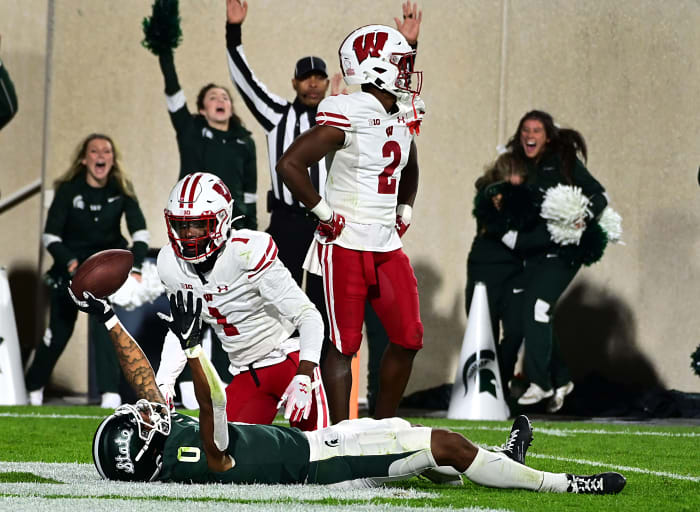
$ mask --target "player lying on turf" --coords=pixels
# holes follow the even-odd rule
[[[464,475],[475,483],[491,487],[529,489],[534,491],[597,494],[619,493],[626,484],[625,477],[614,472],[585,476],[540,471],[524,466],[525,454],[532,438],[529,421],[523,416],[517,418],[505,448],[497,453],[476,446],[462,435],[448,430],[414,426],[399,418],[346,420],[334,426],[310,432],[279,426],[228,423],[226,419],[226,395],[224,387],[200,344],[201,300],[194,301],[190,291],[185,299],[180,291],[171,300],[171,328],[182,344],[192,371],[196,397],[200,406],[200,420],[169,411],[155,382],[155,375],[141,348],[120,323],[108,303],[85,292],[84,300],[73,298],[80,309],[98,318],[108,329],[124,373],[140,400],[134,405],[123,405],[99,424],[93,442],[93,459],[101,477],[115,480],[244,483],[301,483],[373,486],[426,473]]]

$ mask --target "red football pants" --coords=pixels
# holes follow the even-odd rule
[[[423,327],[420,316],[417,282],[408,258],[401,249],[388,252],[357,251],[339,246],[319,244],[319,257],[323,273],[324,289],[330,326],[331,340],[339,351],[348,356],[358,351],[361,343],[365,303],[368,299],[384,327],[391,342],[411,350],[422,349]]]
[[[287,386],[295,376],[299,362],[299,351],[288,353],[287,359],[275,365],[249,370],[236,375],[226,388],[227,402],[227,421],[234,421],[257,424],[271,424],[277,413],[277,405]],[[316,368],[312,380],[313,385],[319,382],[313,393],[313,400],[310,414],[308,418],[299,422],[290,422],[290,425],[305,431],[310,431],[327,427],[330,421],[325,390],[321,381],[319,368]]]

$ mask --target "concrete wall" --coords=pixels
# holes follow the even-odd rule
[[[421,182],[412,225],[404,243],[418,275],[425,332],[425,348],[417,358],[408,393],[453,380],[466,319],[464,308],[465,260],[475,227],[470,214],[474,180],[514,131],[522,114],[533,107],[549,111],[560,124],[582,131],[589,145],[589,169],[607,188],[615,208],[623,215],[626,245],[610,247],[601,262],[582,271],[561,303],[557,329],[576,378],[595,372],[629,383],[647,384],[658,381],[671,388],[697,392],[698,381],[688,368],[700,328],[696,287],[700,245],[696,176],[700,159],[700,31],[700,3],[696,0],[677,0],[661,3],[651,0],[495,0],[451,1],[424,0],[418,65],[424,72],[423,95],[429,112],[418,141]],[[178,171],[177,148],[167,114],[156,58],[141,47],[141,19],[151,11],[146,0],[101,1],[87,0],[8,0],[0,3],[1,55],[15,81],[20,98],[20,114],[0,134],[0,187],[3,197],[40,175],[44,161],[46,186],[66,168],[76,144],[92,130],[113,135],[136,187],[156,247],[166,243],[161,211]],[[271,91],[292,99],[290,80],[295,60],[305,54],[320,54],[335,71],[337,44],[355,27],[371,23],[393,24],[401,2],[361,0],[351,2],[252,0],[242,34],[249,63]],[[175,54],[180,81],[192,107],[198,88],[210,81],[229,84],[225,60],[225,0],[180,0],[184,41]],[[0,244],[0,263],[9,268],[16,310],[32,308],[37,296],[41,202],[36,196],[0,216],[6,243]],[[81,391],[86,389],[85,368],[85,332],[82,321],[54,377]],[[260,227],[267,226],[263,195],[269,185],[263,133],[234,93],[234,106],[254,135],[258,149]],[[18,323],[25,347],[34,343],[42,315],[29,310]]]

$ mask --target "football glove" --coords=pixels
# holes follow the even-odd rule
[[[412,216],[412,207],[407,204],[401,204],[397,206],[397,211],[395,227],[399,237],[402,237],[406,232],[410,225]]]
[[[321,236],[325,237],[326,242],[330,242],[336,239],[341,233],[345,225],[345,219],[342,215],[332,212],[330,219],[323,221],[319,221],[317,231]]]
[[[97,298],[91,293],[87,291],[83,291],[84,301],[77,298],[69,286],[67,291],[79,310],[91,315],[100,322],[106,325],[109,330],[116,322],[116,316],[111,306],[107,300]]]
[[[410,224],[405,223],[400,215],[396,215],[396,222],[395,226],[396,230],[398,233],[399,237],[402,237],[410,226]]]
[[[193,291],[188,291],[186,304],[183,298],[182,292],[178,290],[177,294],[172,294],[169,296],[171,313],[168,315],[158,312],[158,316],[168,324],[168,328],[175,334],[178,339],[183,350],[188,358],[193,358],[198,356],[201,351],[201,321],[200,317],[202,308],[202,298],[197,298],[196,305],[196,309],[194,305]]]
[[[278,409],[286,402],[284,417],[292,422],[298,422],[302,420],[308,419],[311,410],[312,400],[312,391],[311,380],[309,376],[298,374],[290,382],[277,405]]]

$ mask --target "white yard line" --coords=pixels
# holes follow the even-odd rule
[[[536,435],[542,434],[563,437],[582,434],[589,435],[624,435],[647,436],[672,437],[686,437],[693,438],[700,437],[700,432],[663,432],[653,431],[631,430],[630,429],[611,431],[602,429],[571,429],[549,428],[543,428],[535,426],[533,429]],[[448,425],[444,427],[454,430],[469,430],[498,431],[509,432],[511,427],[489,426],[470,426]]]
[[[24,498],[0,498],[0,504],[8,506],[8,510],[15,512],[73,512],[81,510],[125,510],[136,509],[140,512],[161,512],[165,509],[169,512],[187,512],[203,510],[224,511],[230,512],[235,506],[235,511],[294,512],[332,512],[353,510],[353,512],[393,512],[399,510],[407,510],[407,507],[401,505],[379,504],[326,505],[305,502],[295,503],[240,503],[208,501],[165,501],[140,499],[137,501],[131,500],[88,498],[42,498],[38,497]],[[469,508],[449,509],[454,512],[508,512],[505,510],[473,507]],[[443,512],[444,508],[422,507],[409,507],[410,512]]]
[[[610,464],[603,462],[548,455],[528,452],[527,457],[555,460],[559,461],[583,464],[607,468],[617,470],[623,472],[632,472],[646,474],[663,477],[679,480],[683,480],[696,482],[700,482],[700,476],[684,475],[666,472],[648,470],[646,469],[628,466]]]

